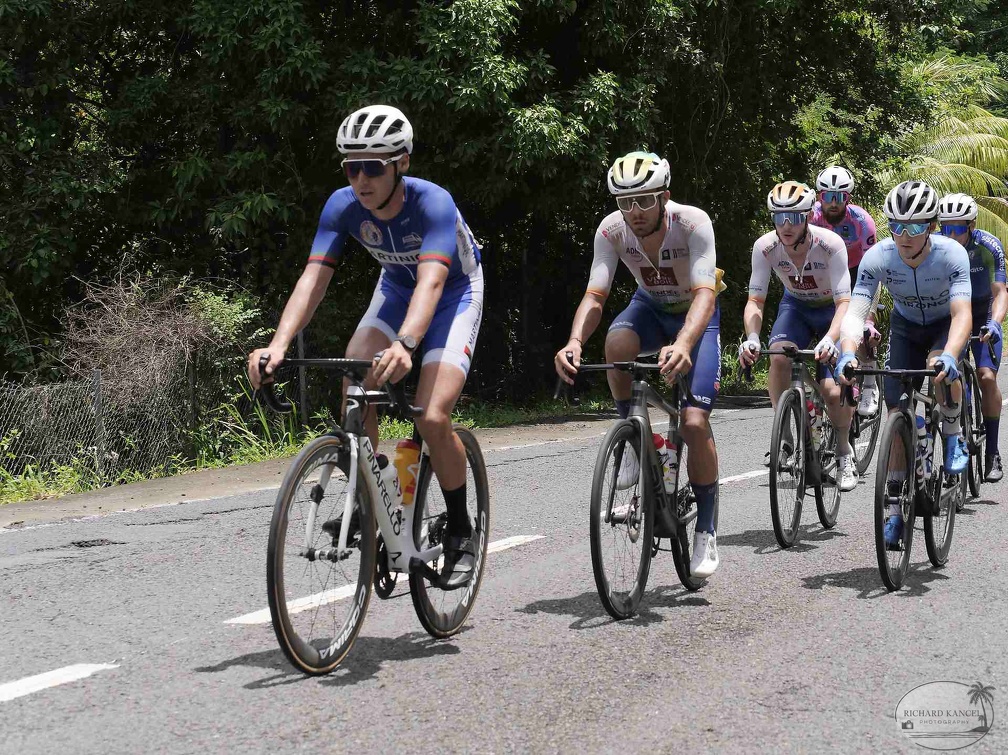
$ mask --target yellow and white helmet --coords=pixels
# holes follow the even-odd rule
[[[816,192],[805,184],[797,181],[785,181],[774,186],[767,198],[767,206],[770,212],[807,212],[811,210],[816,200]]]
[[[619,196],[663,191],[670,186],[670,167],[668,161],[653,153],[635,151],[618,158],[609,170],[607,176],[608,189],[612,195]]]

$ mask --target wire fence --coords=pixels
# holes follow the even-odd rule
[[[47,468],[53,465],[85,465],[102,481],[113,481],[124,471],[148,471],[163,465],[182,449],[187,407],[179,398],[183,390],[178,381],[155,383],[145,387],[130,386],[128,391],[103,382],[101,372],[96,370],[91,379],[32,385],[0,382],[0,466],[11,476],[21,475],[30,467]]]

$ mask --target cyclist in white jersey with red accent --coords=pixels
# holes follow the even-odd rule
[[[857,280],[858,267],[864,254],[877,240],[876,226],[872,216],[864,209],[850,202],[855,184],[853,175],[845,168],[835,165],[826,168],[819,173],[816,179],[818,198],[809,216],[810,224],[832,230],[843,238],[847,249],[849,270],[852,286]],[[873,416],[878,409],[879,398],[875,376],[865,376],[857,412],[863,416]],[[881,335],[875,327],[874,309],[869,314],[865,328],[869,343],[873,348],[881,342]],[[874,368],[878,365],[875,360],[868,360],[868,353],[863,343],[858,352],[859,360],[864,367]]]
[[[841,324],[850,300],[850,283],[846,247],[841,237],[829,230],[809,225],[808,216],[815,199],[815,192],[805,184],[788,181],[776,185],[767,197],[768,208],[773,215],[775,228],[757,240],[753,248],[749,298],[744,311],[744,325],[748,338],[740,345],[739,360],[743,366],[751,366],[759,356],[761,348],[759,338],[772,269],[785,288],[771,332],[769,345],[779,347],[789,345],[804,349],[816,339],[815,351],[824,371],[824,378],[820,383],[828,413],[837,431],[837,452],[841,491],[851,491],[857,484],[856,468],[849,445],[849,428],[854,409],[842,406],[840,388],[830,365],[838,354],[837,342]],[[782,355],[772,355],[769,376],[769,396],[775,409],[780,396],[790,383],[790,361]],[[794,449],[794,439],[785,437],[781,442],[788,455]],[[764,463],[769,464],[770,455],[768,451]]]
[[[658,352],[663,375],[669,380],[685,372],[691,391],[704,407],[689,406],[684,409],[683,439],[688,447],[687,472],[698,503],[691,574],[708,577],[719,567],[715,529],[718,459],[708,417],[719,389],[720,367],[719,312],[716,296],[719,285],[712,225],[706,211],[669,201],[670,170],[668,162],[652,153],[634,152],[615,160],[606,181],[620,208],[603,219],[594,238],[594,258],[587,290],[575,314],[569,342],[555,354],[557,375],[571,384],[580,364],[583,344],[597,328],[619,263],[628,267],[639,285],[628,307],[615,318],[606,337],[605,350],[606,361],[630,361],[642,354]],[[607,372],[618,414],[625,419],[631,407],[631,375],[618,371]],[[617,487],[629,488],[638,477],[639,462],[632,453],[626,453],[618,476]]]

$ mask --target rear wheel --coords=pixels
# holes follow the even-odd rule
[[[915,514],[913,488],[914,438],[908,420],[908,415],[901,411],[889,416],[880,438],[875,487],[875,539],[877,559],[882,580],[888,590],[893,591],[900,588],[907,573],[912,543]],[[901,528],[901,534],[890,543],[886,542],[885,533],[887,525],[892,518]]]
[[[484,574],[489,537],[490,513],[489,489],[485,461],[475,436],[465,426],[455,425],[454,431],[464,447],[466,460],[466,502],[467,512],[472,528],[472,539],[475,550],[474,570],[471,579],[458,589],[448,590],[434,586],[419,572],[410,574],[409,581],[412,599],[418,618],[428,633],[437,638],[449,637],[460,630],[472,610]],[[447,522],[447,506],[428,459],[424,457],[421,463],[414,507],[413,532],[414,544],[419,552],[443,543]],[[439,573],[443,565],[444,557],[440,556],[433,566]]]
[[[817,510],[820,522],[825,529],[829,529],[835,526],[841,501],[840,478],[841,472],[838,461],[837,448],[838,439],[835,428],[827,414],[823,412],[822,418],[823,426],[821,447],[817,452],[821,470],[821,483],[814,488]]]
[[[675,502],[674,511],[679,520],[678,535],[671,540],[672,544],[673,560],[679,580],[687,590],[696,591],[707,581],[689,573],[693,554],[693,537],[697,514],[696,498],[688,483],[683,484],[683,470],[687,468],[686,458],[688,450],[682,445],[682,450],[678,470],[675,494],[671,499]],[[717,508],[719,504],[719,485],[715,489],[715,524],[717,521]]]
[[[785,391],[781,396],[775,413],[771,438],[769,483],[771,516],[776,539],[782,548],[790,548],[797,538],[805,489],[805,452],[806,442],[803,419],[806,409],[802,403],[799,391],[793,388]]]
[[[653,508],[651,471],[646,459],[643,463],[645,485],[641,487],[639,477],[622,490],[617,483],[620,469],[625,455],[633,453],[637,460],[641,459],[640,429],[633,421],[621,420],[613,425],[604,439],[597,458],[592,484],[590,512],[590,542],[594,577],[600,599],[607,612],[616,619],[630,618],[636,611],[646,587],[651,562],[653,539]]]

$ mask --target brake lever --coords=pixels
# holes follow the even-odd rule
[[[291,411],[293,407],[292,403],[285,399],[280,398],[275,392],[275,384],[271,378],[269,382],[266,382],[267,374],[265,370],[270,361],[270,356],[264,353],[260,358],[258,366],[260,378],[260,383],[259,396],[268,407],[275,412],[280,413],[286,413]],[[276,365],[278,369],[282,361]]]

